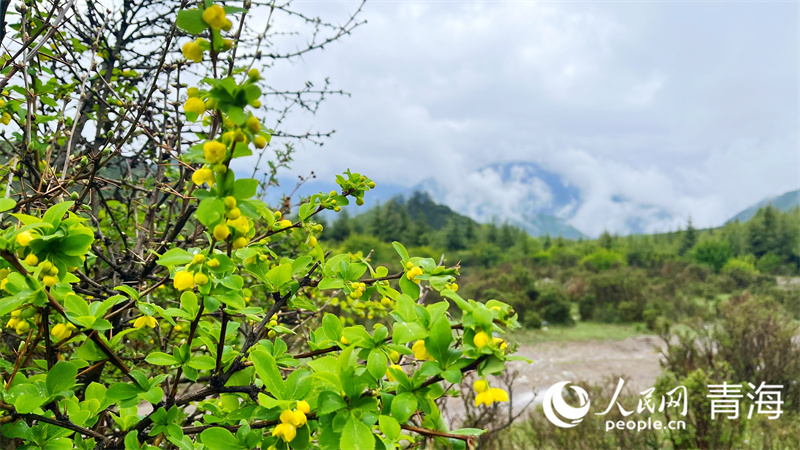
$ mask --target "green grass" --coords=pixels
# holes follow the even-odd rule
[[[546,330],[540,330],[524,329],[513,332],[509,337],[514,341],[529,345],[548,342],[589,341],[620,340],[634,336],[652,334],[642,323],[620,324],[612,324],[592,322],[579,322],[574,326],[570,327],[556,326],[548,326]]]

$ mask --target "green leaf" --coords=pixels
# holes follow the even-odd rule
[[[413,281],[409,280],[406,276],[402,276],[399,281],[399,285],[403,293],[409,295],[413,299],[419,298],[420,292],[420,286]]]
[[[210,356],[206,355],[199,355],[191,358],[186,364],[187,365],[198,370],[210,370],[215,368],[216,364],[215,359]]]
[[[258,184],[258,180],[251,178],[244,178],[242,179],[237,179],[234,183],[234,191],[233,195],[237,200],[241,200],[248,199],[256,195]]]
[[[425,342],[427,350],[439,361],[444,361],[446,358],[448,349],[452,339],[452,334],[451,327],[447,318],[443,316],[434,322],[430,329],[429,335]]]
[[[58,228],[61,223],[62,218],[67,211],[74,205],[74,202],[68,201],[59,203],[49,208],[43,216],[42,221],[52,224],[54,229]]]
[[[375,448],[375,438],[369,427],[352,415],[343,427],[340,444],[340,448],[354,450],[371,450]]]
[[[69,389],[75,384],[77,372],[77,367],[70,363],[65,361],[61,361],[54,365],[48,372],[46,378],[46,386],[49,395],[53,395]]]
[[[180,363],[174,356],[166,353],[160,352],[149,353],[145,359],[148,363],[156,365],[172,365]]]
[[[106,393],[107,397],[114,400],[122,400],[135,397],[140,393],[145,391],[138,386],[133,384],[125,383],[117,383],[111,386],[110,386]]]
[[[9,210],[13,209],[16,205],[16,201],[12,199],[8,198],[0,198],[0,212],[8,211]]]
[[[407,251],[404,246],[400,243],[395,241],[396,242],[392,242],[392,246],[393,246],[395,250],[401,258],[401,260],[405,265],[405,262],[409,260],[409,255]]]
[[[35,410],[47,400],[47,397],[42,395],[42,394],[37,387],[31,384],[18,384],[11,389],[10,394],[14,396],[14,406],[18,413],[23,414],[27,414],[32,412]]]
[[[387,438],[391,439],[392,441],[396,441],[400,434],[401,430],[400,425],[394,417],[383,415],[379,416],[379,426],[381,431],[385,434]]]
[[[284,398],[284,382],[275,360],[272,355],[263,350],[257,350],[251,353],[251,360],[253,361],[256,372],[269,392],[276,398],[280,400]]]
[[[391,412],[393,417],[400,423],[405,423],[417,409],[417,400],[414,394],[407,392],[401,394],[394,398],[391,405]]]
[[[198,9],[192,9],[190,10],[182,10],[178,12],[176,23],[178,27],[191,34],[202,34],[209,26],[202,20],[202,12]]]
[[[190,263],[193,259],[193,255],[187,251],[179,248],[175,248],[170,250],[165,253],[158,259],[157,264],[163,266],[167,266],[184,265]]]
[[[214,427],[203,431],[200,436],[204,446],[210,450],[227,450],[246,449],[233,435],[231,432],[226,429],[218,427]]]
[[[379,379],[383,377],[386,371],[388,358],[382,350],[377,349],[373,349],[370,353],[368,357],[367,364],[367,368],[371,375],[377,379]]]

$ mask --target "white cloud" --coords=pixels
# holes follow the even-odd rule
[[[332,98],[316,117],[296,116],[291,123],[297,127],[337,128],[334,138],[323,147],[306,147],[298,155],[293,169],[300,174],[312,169],[326,179],[348,167],[370,174],[377,182],[411,186],[431,176],[449,189],[451,206],[482,204],[489,198],[503,216],[514,217],[520,200],[535,193],[543,204],[549,200],[543,187],[501,179],[477,169],[494,162],[531,161],[559,174],[581,189],[583,200],[571,223],[592,235],[604,229],[625,232],[631,219],[644,218],[650,231],[663,231],[676,226],[673,219],[664,219],[659,210],[674,215],[681,223],[691,214],[699,226],[717,225],[746,206],[765,197],[798,188],[798,27],[797,4],[565,3],[471,2],[459,3],[400,2],[366,4],[368,24],[343,41],[291,67],[271,74],[275,83],[330,77],[336,85],[354,94],[351,98]],[[340,16],[353,4],[324,5]],[[319,4],[297,4],[312,10]]]

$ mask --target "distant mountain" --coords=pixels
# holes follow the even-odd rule
[[[782,211],[788,211],[796,207],[800,206],[800,190],[794,190],[783,194],[765,199],[747,208],[728,220],[728,222],[738,221],[743,222],[748,220],[755,216],[756,212],[761,208],[770,205]]]

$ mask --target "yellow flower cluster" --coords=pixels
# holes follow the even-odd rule
[[[420,283],[420,280],[416,279],[417,276],[423,275],[423,270],[420,268],[422,267],[414,266],[410,261],[406,263],[406,278],[418,284]]]
[[[24,315],[27,317],[23,317],[22,310],[18,310],[11,311],[11,318],[7,324],[6,323],[6,328],[10,328],[15,330],[19,335],[26,333],[31,329],[31,325],[27,319],[31,317],[35,310],[31,309],[27,311],[31,312]]]
[[[427,351],[424,340],[418,340],[413,344],[412,349],[417,360],[434,360],[433,356]]]
[[[202,14],[202,19],[214,30],[224,29],[227,25],[230,30],[230,21],[226,18],[226,14],[223,8],[219,4],[214,4],[204,10]]]
[[[281,423],[276,426],[272,432],[272,436],[278,436],[286,442],[290,442],[296,437],[297,429],[306,424],[307,420],[305,409],[310,412],[310,408],[307,402],[302,401],[297,403],[297,408],[294,410],[285,410],[281,413],[280,418]]]
[[[504,390],[500,388],[490,388],[488,383],[484,380],[478,380],[474,383],[473,387],[477,394],[475,400],[475,406],[479,406],[483,404],[490,407],[494,402],[508,402],[509,400],[508,393]]]
[[[350,292],[349,297],[355,299],[362,297],[363,294],[366,288],[366,284],[365,283],[355,282],[356,283],[352,283],[351,288],[354,289]]]

